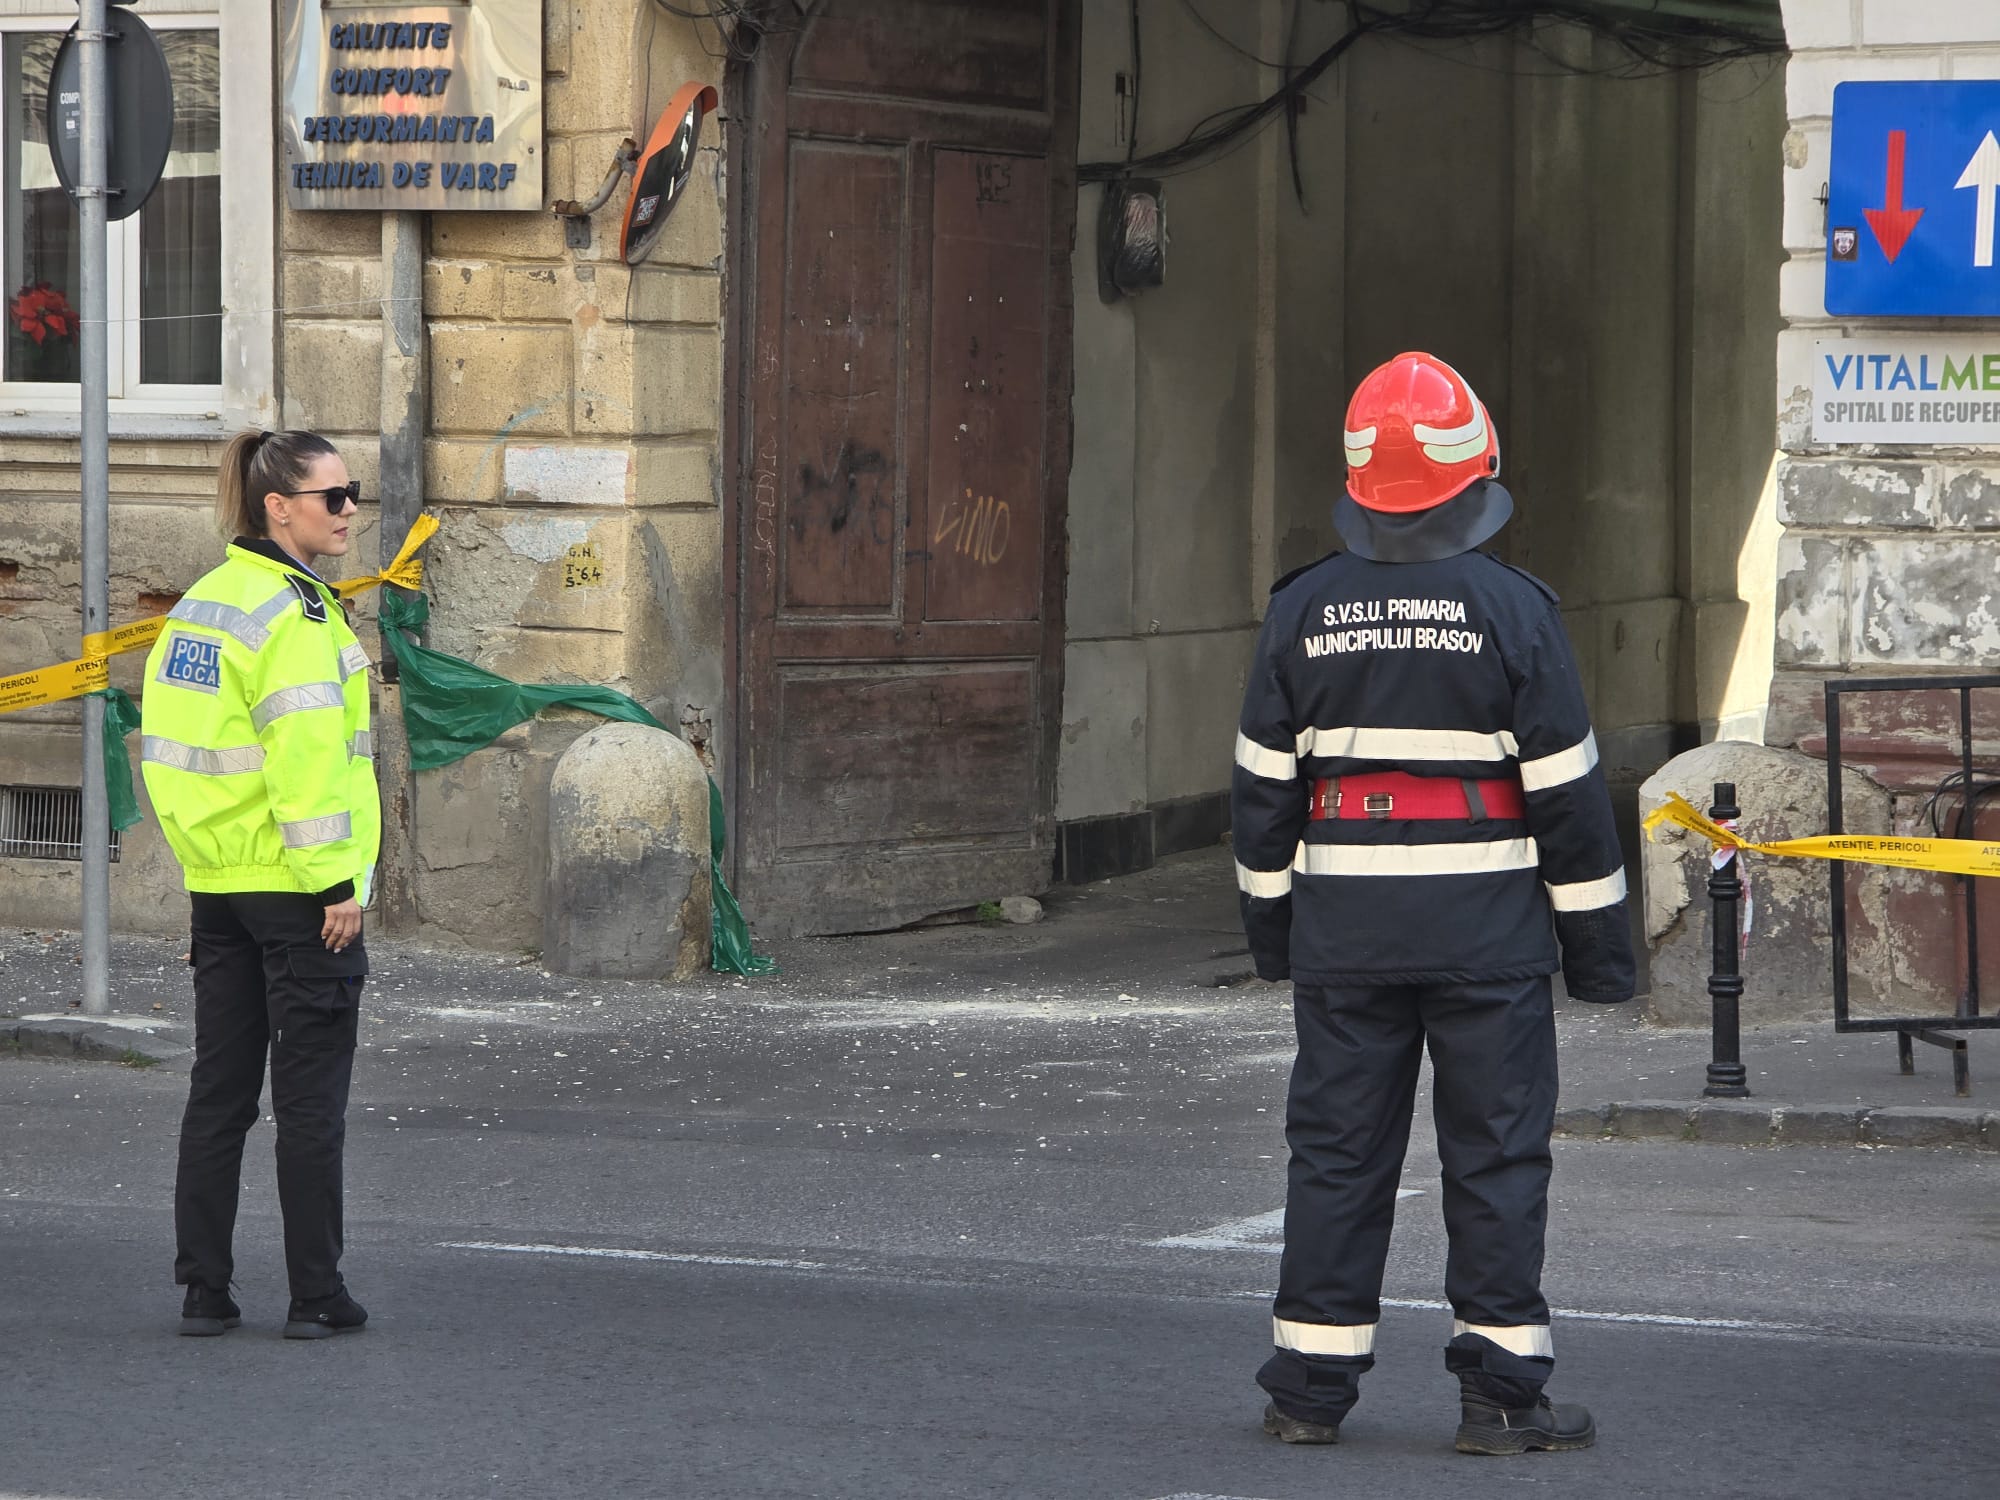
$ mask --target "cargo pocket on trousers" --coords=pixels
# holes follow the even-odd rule
[[[365,946],[358,940],[339,953],[319,945],[297,946],[288,949],[288,961],[291,974],[312,997],[313,1003],[336,1009],[358,1005],[363,984],[369,968]]]

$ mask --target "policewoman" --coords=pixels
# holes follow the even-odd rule
[[[361,922],[379,846],[379,800],[370,753],[368,659],[315,563],[347,554],[360,493],[333,445],[313,433],[243,432],[224,451],[217,515],[230,544],[224,562],[202,577],[176,605],[144,668],[142,770],[154,809],[191,892],[197,1054],[180,1139],[175,1203],[177,1283],[186,1286],[181,1333],[212,1336],[238,1324],[232,1246],[245,1133],[255,1121],[268,1056],[290,1301],[284,1336],[316,1339],[359,1328],[367,1317],[341,1279],[343,1142],[361,988],[368,969]]]
[[[1460,1382],[1459,1451],[1484,1454],[1585,1448],[1595,1439],[1590,1413],[1544,1396],[1554,1354],[1541,1280],[1558,1072],[1550,977],[1560,969],[1571,997],[1599,1003],[1629,1000],[1635,984],[1620,846],[1577,669],[1552,590],[1479,550],[1512,515],[1489,413],[1460,374],[1435,357],[1409,352],[1373,371],[1354,392],[1344,429],[1348,477],[1334,520],[1346,548],[1276,585],[1245,692],[1231,796],[1242,914],[1259,975],[1294,982],[1298,1049],[1288,1097],[1289,1179],[1273,1355],[1261,1369],[1267,1431],[1289,1442],[1333,1443],[1372,1362],[1385,1262],[1421,1059],[1429,1051],[1449,1248],[1445,1287],[1455,1318],[1445,1366]]]

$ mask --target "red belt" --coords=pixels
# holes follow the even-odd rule
[[[1483,780],[1420,777],[1401,772],[1376,772],[1315,781],[1311,815],[1314,820],[1341,819],[1456,820],[1525,819],[1525,793],[1518,777]]]

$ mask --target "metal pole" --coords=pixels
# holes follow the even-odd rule
[[[381,514],[378,567],[388,564],[424,507],[424,441],[428,415],[428,366],[422,302],[425,216],[417,211],[384,212],[381,223],[384,296],[379,396],[381,432],[378,455]],[[385,639],[379,651],[383,686],[378,702],[376,767],[383,791],[383,846],[378,869],[378,907],[387,926],[414,912],[414,808],[407,742],[403,729],[395,661]]]
[[[1739,931],[1737,913],[1741,892],[1736,849],[1718,849],[1708,884],[1712,905],[1712,970],[1708,985],[1712,1008],[1712,1058],[1706,1070],[1705,1097],[1748,1098],[1746,1069],[1740,1059],[1740,999],[1744,984],[1739,972]],[[1728,826],[1740,816],[1734,783],[1716,783],[1709,817]]]
[[[81,335],[82,632],[86,638],[108,629],[108,494],[107,189],[110,118],[105,0],[81,0],[79,26],[81,112],[77,193],[80,227]],[[83,1013],[108,1015],[110,885],[109,854],[110,826],[103,746],[105,699],[91,695],[83,698],[82,843]]]

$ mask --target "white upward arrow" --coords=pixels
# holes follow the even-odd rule
[[[1974,241],[1974,264],[1977,268],[1994,266],[1996,223],[1996,195],[2000,193],[2000,141],[1990,129],[1955,186],[1959,189],[1974,188],[1978,192]]]

